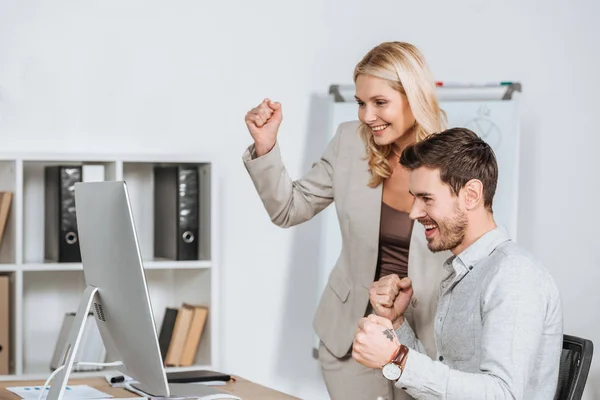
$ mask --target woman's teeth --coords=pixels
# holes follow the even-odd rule
[[[391,124],[388,124],[384,125],[376,126],[372,127],[372,130],[376,132],[379,131],[383,130],[389,126]]]

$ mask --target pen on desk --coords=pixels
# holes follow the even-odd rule
[[[118,376],[114,376],[110,378],[110,383],[112,384],[124,382],[125,378],[124,376],[120,375]]]

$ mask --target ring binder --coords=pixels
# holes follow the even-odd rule
[[[154,171],[154,182],[155,192],[154,211],[155,220],[154,239],[154,257],[178,260],[198,260],[199,256],[198,236],[199,232],[199,184],[198,167],[191,165],[181,165],[177,166],[155,166]]]
[[[82,166],[46,166],[45,171],[45,179],[44,183],[45,191],[45,258],[50,261],[61,262],[81,262],[75,208],[74,183],[82,181]]]

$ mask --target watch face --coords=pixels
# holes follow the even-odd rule
[[[392,381],[398,380],[401,375],[401,368],[397,365],[393,363],[388,363],[383,367],[382,372],[385,378],[389,380],[394,380]]]

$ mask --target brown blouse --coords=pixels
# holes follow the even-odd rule
[[[378,262],[375,279],[378,280],[382,277],[391,274],[397,274],[401,278],[406,277],[408,273],[408,258],[410,242],[414,221],[410,219],[408,213],[398,210],[382,202],[381,213],[379,251]]]

